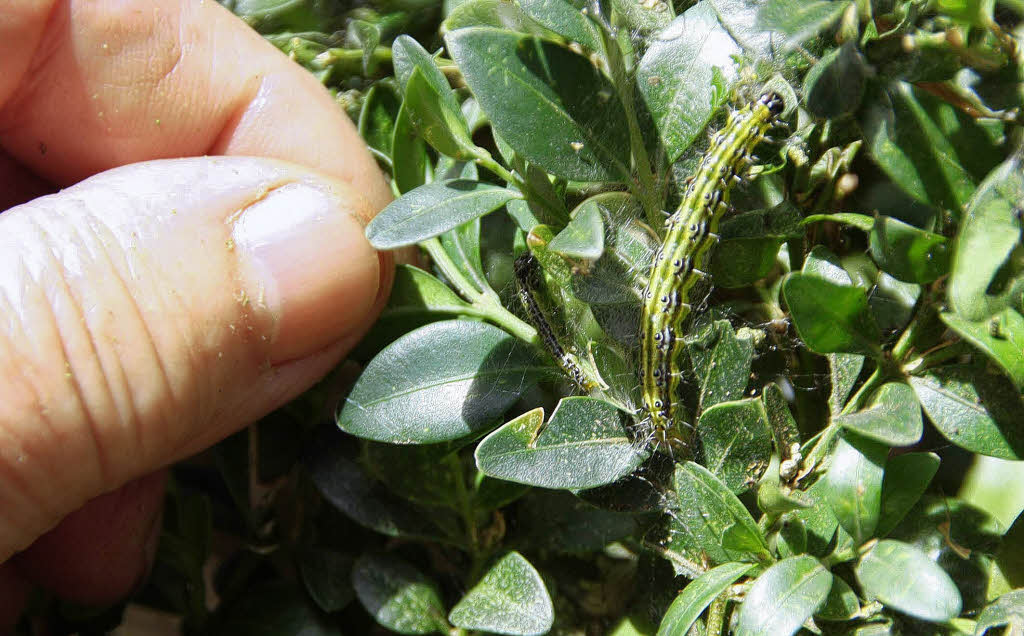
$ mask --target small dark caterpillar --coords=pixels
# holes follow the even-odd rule
[[[720,218],[727,208],[730,188],[741,170],[751,162],[751,153],[784,108],[783,100],[776,93],[766,93],[752,104],[732,114],[726,127],[714,136],[710,148],[688,186],[679,209],[666,220],[666,236],[652,263],[648,284],[644,292],[641,325],[641,374],[643,403],[656,436],[662,439],[670,437],[685,444],[687,439],[674,429],[680,417],[676,399],[681,373],[677,359],[682,342],[682,323],[689,313],[688,294],[697,279],[707,275],[703,270],[711,247],[717,240],[716,230]]]
[[[541,308],[537,296],[539,292],[541,271],[537,261],[531,253],[526,252],[515,260],[514,269],[518,290],[518,294],[529,320],[538,331],[543,345],[577,387],[588,393],[601,387],[588,377],[579,364],[575,355],[563,347]]]

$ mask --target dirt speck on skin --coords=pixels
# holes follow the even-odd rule
[[[233,238],[228,238],[225,242],[225,246],[228,251],[233,251],[235,247],[235,244]]]

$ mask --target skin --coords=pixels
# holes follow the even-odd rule
[[[321,85],[216,3],[179,0],[66,2],[15,0],[5,2],[0,21],[0,211],[0,385],[0,632],[14,623],[33,584],[75,601],[106,604],[124,596],[142,581],[156,547],[166,465],[205,448],[297,396],[338,363],[371,324],[391,290],[392,256],[376,254],[361,235],[364,224],[390,200],[389,189],[349,121]]]

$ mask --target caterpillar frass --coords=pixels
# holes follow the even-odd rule
[[[519,297],[529,320],[536,329],[545,348],[576,386],[587,393],[599,388],[598,384],[589,378],[580,366],[574,354],[566,350],[559,341],[555,332],[546,317],[537,298],[541,281],[542,272],[536,259],[531,253],[527,252],[517,258],[514,263],[514,272],[517,283]]]
[[[717,224],[728,206],[729,191],[739,172],[751,162],[751,153],[784,108],[783,99],[774,93],[766,93],[752,104],[732,114],[726,127],[714,136],[710,148],[688,186],[678,209],[666,221],[666,236],[652,263],[648,283],[644,292],[641,323],[641,377],[643,405],[657,438],[687,445],[689,436],[679,429],[680,414],[676,398],[681,376],[678,359],[682,342],[682,325],[691,308],[688,302],[689,291],[698,279],[707,275],[703,271],[711,247],[717,240]]]

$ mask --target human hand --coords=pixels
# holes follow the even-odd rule
[[[158,468],[195,453],[292,399],[326,373],[362,335],[388,297],[392,265],[389,255],[377,255],[363,237],[363,225],[390,199],[387,187],[350,122],[318,83],[216,3],[181,0],[76,3],[14,0],[5,4],[0,22],[0,211],[0,257],[0,564],[0,629],[15,622],[29,587],[37,583],[73,601],[104,603],[122,596],[140,581],[155,546],[164,482]]]

